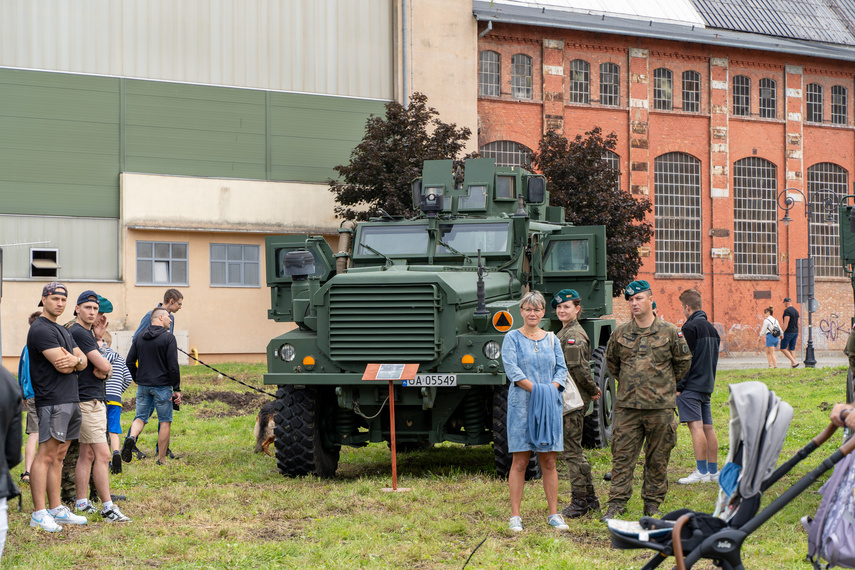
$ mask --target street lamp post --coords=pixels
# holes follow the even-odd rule
[[[795,204],[795,199],[788,194],[795,191],[802,196],[805,204],[805,216],[807,220],[808,268],[811,273],[809,277],[811,286],[813,282],[811,242],[812,205],[807,196],[800,190],[796,188],[786,188],[777,196],[777,206],[784,211],[784,217],[780,220],[786,227],[792,220],[788,214]],[[814,368],[816,364],[815,354],[812,336],[812,317],[814,301],[814,292],[812,286],[808,288],[808,339],[805,351],[804,364],[806,368]],[[814,191],[822,197],[822,205],[826,212],[833,212],[836,206],[833,192],[827,189]]]

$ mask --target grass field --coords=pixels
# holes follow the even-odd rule
[[[527,482],[522,512],[525,529],[519,536],[508,531],[509,503],[506,483],[494,476],[492,447],[445,446],[398,456],[399,486],[411,488],[406,492],[382,492],[391,485],[390,451],[384,443],[361,449],[343,448],[337,479],[287,479],[278,474],[274,458],[253,453],[253,427],[257,411],[267,399],[200,366],[182,367],[184,402],[173,424],[173,451],[182,457],[161,468],[154,464],[155,429],[152,423],[140,437],[140,447],[150,458],[125,464],[123,473],[110,479],[114,492],[129,496],[121,508],[134,522],[122,525],[108,524],[93,516],[85,527],[67,527],[59,534],[40,533],[28,526],[32,503],[28,487],[24,487],[23,512],[17,513],[17,500],[9,508],[10,529],[2,562],[3,568],[269,568],[462,568],[471,554],[467,568],[639,568],[651,552],[612,550],[606,528],[596,517],[573,520],[570,532],[560,533],[547,528],[545,499],[539,481]],[[786,459],[828,424],[828,406],[845,398],[845,368],[813,370],[755,370],[719,373],[713,404],[714,421],[722,444],[720,464],[727,454],[728,384],[760,379],[796,409],[782,455]],[[798,519],[816,511],[818,483],[749,537],[742,551],[747,568],[805,568],[806,538]],[[685,508],[711,512],[716,492],[712,485],[682,487],[675,482],[695,468],[687,429],[681,428],[671,461],[669,493],[662,511]],[[765,494],[765,505],[833,451],[841,440],[837,436]],[[609,489],[601,476],[612,467],[609,449],[587,451],[602,503]],[[235,364],[220,368],[249,384],[259,385],[263,367]],[[640,467],[627,519],[641,517]],[[562,504],[570,500],[570,484],[562,479],[559,490]],[[123,425],[128,426],[134,412],[123,413]],[[714,568],[704,560],[695,568]],[[12,471],[16,482],[24,467]]]

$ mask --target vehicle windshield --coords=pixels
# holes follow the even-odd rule
[[[450,253],[457,251],[469,254],[476,254],[479,248],[483,254],[492,253],[506,253],[508,246],[509,222],[498,222],[494,223],[472,223],[440,224],[439,229],[439,239],[451,248],[437,244],[437,253],[441,254]]]
[[[587,239],[574,239],[572,240],[554,241],[550,243],[544,256],[543,267],[545,271],[589,271],[589,244]]]
[[[367,226],[362,228],[360,233],[356,251],[357,255],[377,255],[367,247],[373,248],[384,255],[390,256],[405,255],[427,255],[428,243],[428,236],[426,223],[417,225],[397,225]]]

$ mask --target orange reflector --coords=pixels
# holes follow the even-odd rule
[[[475,360],[473,356],[469,354],[465,354],[461,359],[461,363],[465,365],[469,365],[474,364]]]
[[[305,356],[302,362],[304,366],[313,366],[315,363],[315,359],[311,356]]]

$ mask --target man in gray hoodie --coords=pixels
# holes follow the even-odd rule
[[[125,363],[138,386],[136,398],[136,415],[122,449],[121,454],[123,462],[130,462],[137,437],[142,431],[151,415],[152,408],[156,409],[159,423],[158,438],[158,465],[164,465],[169,444],[173,411],[173,404],[177,406],[181,403],[180,382],[180,373],[177,355],[177,344],[174,336],[169,331],[171,320],[168,310],[158,307],[151,312],[151,325],[134,339]]]

